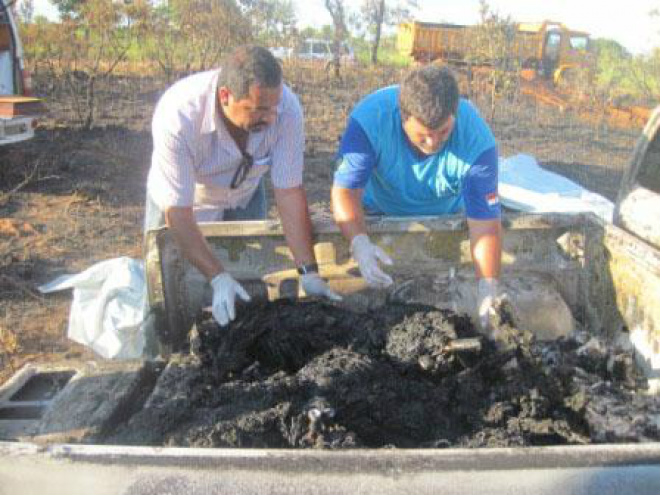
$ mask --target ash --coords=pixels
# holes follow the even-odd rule
[[[172,358],[144,407],[106,439],[106,443],[201,447],[322,448],[398,448],[493,447],[660,441],[660,398],[644,395],[644,381],[636,372],[631,354],[585,334],[552,342],[537,342],[530,334],[518,329],[504,307],[496,324],[498,340],[493,342],[477,333],[467,317],[421,305],[389,304],[373,312],[357,313],[325,302],[280,300],[272,303],[256,303],[241,309],[238,319],[227,328],[221,328],[209,317],[199,319],[191,337],[191,354]]]

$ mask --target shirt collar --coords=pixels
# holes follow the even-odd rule
[[[220,125],[220,116],[218,111],[217,98],[217,90],[219,71],[218,69],[211,79],[209,86],[209,95],[204,110],[204,114],[202,124],[200,129],[201,133],[213,133],[223,126]]]

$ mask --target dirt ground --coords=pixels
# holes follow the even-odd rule
[[[391,303],[366,313],[355,313],[325,302],[280,300],[273,303],[255,303],[223,332],[211,318],[200,319],[193,334],[195,354],[172,359],[160,376],[144,407],[101,441],[111,444],[199,447],[278,448],[339,448],[500,447],[658,441],[660,430],[652,416],[660,411],[660,400],[635,392],[644,381],[636,375],[631,354],[607,347],[586,335],[550,343],[535,342],[532,335],[519,332],[506,308],[496,326],[503,338],[496,342],[481,338],[467,318],[426,306]]]
[[[151,152],[150,120],[154,105],[168,84],[159,78],[136,75],[115,77],[97,86],[98,108],[96,127],[84,132],[75,125],[74,99],[60,83],[35,73],[36,94],[45,97],[50,113],[40,120],[35,139],[0,149],[0,384],[28,361],[92,357],[88,350],[67,340],[66,334],[71,292],[41,296],[36,287],[64,273],[78,273],[98,261],[121,256],[141,256],[141,229],[146,178]],[[575,116],[522,99],[500,102],[491,124],[504,157],[523,152],[535,156],[544,167],[562,174],[614,200],[620,177],[631,155],[639,130],[622,130],[578,120]],[[301,99],[305,112],[307,137],[305,182],[313,215],[327,215],[337,142],[349,111],[360,98],[376,88],[399,81],[401,69],[385,68],[372,69],[356,68],[339,81],[312,67],[285,67],[285,79]],[[485,116],[488,106],[485,95],[472,97]]]

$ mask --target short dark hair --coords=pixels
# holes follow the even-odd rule
[[[459,98],[459,91],[456,79],[448,67],[433,64],[413,69],[404,77],[400,87],[399,101],[402,119],[404,122],[411,116],[416,118],[427,127],[437,129],[452,115],[456,114]]]
[[[235,99],[243,99],[249,95],[250,86],[255,85],[271,88],[279,87],[282,82],[282,69],[279,63],[269,50],[263,47],[252,45],[244,45],[238,47],[224,57],[220,65],[220,71],[218,81],[218,87],[227,87]]]

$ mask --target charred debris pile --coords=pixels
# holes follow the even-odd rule
[[[600,339],[585,334],[552,342],[537,342],[529,333],[519,330],[504,307],[497,325],[497,342],[479,336],[466,317],[431,307],[390,303],[372,312],[358,313],[325,302],[280,300],[272,303],[256,303],[244,309],[228,329],[220,329],[210,317],[198,320],[191,339],[192,354],[171,359],[143,408],[106,439],[108,443],[203,447],[301,448],[420,448],[521,446],[660,441],[660,399],[644,394],[645,381],[637,374],[630,351],[606,346]]]

